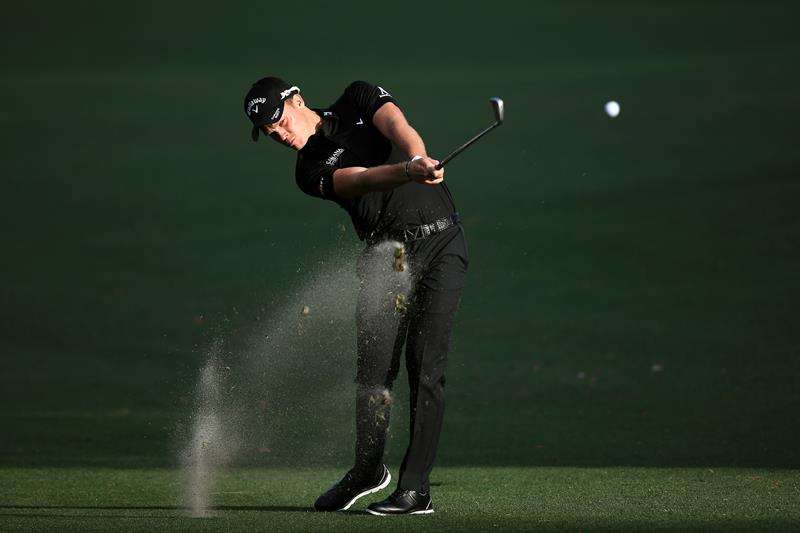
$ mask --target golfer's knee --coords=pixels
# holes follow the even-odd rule
[[[393,404],[393,397],[391,389],[392,388],[381,385],[370,385],[358,384],[357,393],[360,399],[367,402],[371,406],[387,406]]]
[[[419,387],[431,392],[435,392],[443,389],[445,382],[445,377],[443,373],[427,373],[423,372],[420,376],[419,381]]]

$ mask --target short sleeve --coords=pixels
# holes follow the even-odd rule
[[[333,174],[336,169],[335,165],[330,165],[323,161],[318,161],[311,158],[300,155],[297,161],[295,176],[296,182],[300,189],[307,194],[314,197],[336,201],[340,200],[334,191],[333,182]]]
[[[355,81],[346,88],[344,94],[354,108],[357,109],[362,116],[371,122],[376,111],[383,105],[389,102],[397,104],[393,96],[381,86],[376,86],[364,81]]]

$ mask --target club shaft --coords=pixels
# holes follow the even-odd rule
[[[497,127],[502,123],[496,122],[491,125],[482,131],[477,134],[465,143],[456,149],[442,160],[436,167],[437,170],[443,168],[445,165],[447,163],[483,136],[493,129]]]

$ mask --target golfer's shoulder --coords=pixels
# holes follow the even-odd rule
[[[387,102],[393,102],[395,101],[391,94],[383,87],[368,81],[360,80],[356,80],[347,85],[342,94],[333,107],[346,107],[370,114],[383,104]]]
[[[373,85],[365,81],[358,80],[350,83],[346,86],[331,108],[342,107],[355,107],[367,95],[368,95]]]
[[[337,169],[336,162],[345,150],[337,147],[332,153],[325,156],[319,149],[308,150],[308,145],[298,153],[295,174],[295,181],[300,190],[309,195],[314,197],[331,200],[338,202],[342,201],[336,194],[333,188],[333,172]]]
[[[361,80],[357,80],[352,82],[345,88],[344,92],[345,94],[356,95],[361,93],[370,92],[376,87],[376,85],[366,81]]]
[[[363,93],[369,93],[375,90],[375,88],[378,86],[373,83],[367,81],[361,80],[357,80],[355,81],[351,81],[349,85],[344,89],[345,94],[349,94],[356,95]]]
[[[308,143],[302,150],[298,151],[295,168],[295,173],[296,179],[306,175],[317,168],[324,160],[322,152],[311,143]]]
[[[296,184],[302,191],[312,195],[317,195],[318,187],[318,183],[325,167],[324,163],[319,154],[312,150],[304,150],[298,152],[295,169],[295,180]]]

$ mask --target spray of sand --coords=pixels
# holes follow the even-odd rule
[[[184,489],[184,501],[192,516],[201,517],[207,515],[209,497],[215,481],[217,470],[228,464],[235,455],[238,447],[235,435],[228,429],[232,419],[225,409],[223,391],[225,386],[224,367],[220,367],[219,358],[220,343],[216,343],[211,351],[212,355],[201,370],[195,394],[195,410],[191,425],[191,434],[188,443],[181,453],[181,461],[185,472]]]
[[[313,271],[302,274],[303,284],[287,290],[276,305],[266,311],[249,333],[216,340],[210,348],[208,358],[199,375],[190,433],[181,453],[185,482],[185,504],[193,516],[207,516],[212,504],[213,491],[218,477],[231,462],[271,466],[327,464],[352,461],[354,381],[355,369],[355,309],[360,288],[361,308],[379,323],[380,317],[405,312],[411,295],[412,275],[404,248],[397,242],[384,242],[360,254],[345,254],[319,261]]]

